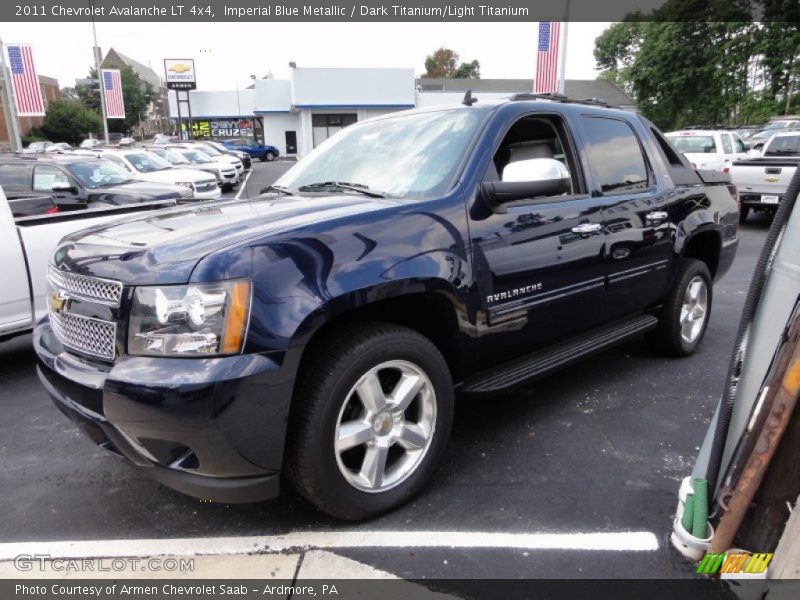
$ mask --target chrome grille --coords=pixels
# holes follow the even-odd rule
[[[196,184],[196,192],[206,192],[214,190],[218,187],[215,179],[214,181],[202,182]]]
[[[48,272],[48,278],[53,286],[65,296],[113,307],[119,307],[123,289],[122,284],[117,281],[84,276],[59,270],[51,266]]]
[[[115,323],[71,313],[59,312],[50,310],[50,323],[55,334],[64,346],[83,353],[106,360],[113,360],[115,356],[116,324]]]

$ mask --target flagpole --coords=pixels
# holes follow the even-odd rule
[[[4,113],[9,135],[9,141],[13,151],[17,152],[22,150],[22,145],[18,118],[9,69],[6,64],[4,45],[0,37],[0,67],[2,70],[2,100],[4,108]]]
[[[565,14],[565,18],[562,29],[563,30],[560,48],[561,49],[560,58],[558,84],[558,93],[565,95],[565,76],[566,68],[567,46],[568,28],[569,22],[570,0],[566,0]]]
[[[98,80],[98,91],[100,95],[101,109],[104,132],[104,141],[106,146],[110,145],[107,117],[107,112],[104,88],[104,84],[100,67],[102,61],[101,52],[97,39],[96,28],[94,14],[94,0],[91,0],[92,16],[92,25],[94,44],[93,50],[95,63],[95,67]]]

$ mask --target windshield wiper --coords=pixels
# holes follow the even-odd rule
[[[325,182],[318,182],[305,185],[298,188],[298,191],[315,191],[326,188],[334,188],[342,190],[353,191],[372,197],[386,198],[388,194],[375,190],[370,190],[367,185],[335,181],[327,181]]]
[[[288,195],[293,195],[294,193],[292,190],[286,187],[278,185],[269,185],[269,186],[262,188],[259,193],[261,194],[268,193],[272,191],[276,191],[283,194]]]

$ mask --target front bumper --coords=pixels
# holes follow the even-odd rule
[[[186,358],[122,357],[112,366],[83,359],[65,351],[46,319],[35,328],[33,342],[38,361],[37,369],[40,380],[58,408],[73,421],[98,445],[124,458],[164,485],[198,498],[227,503],[252,502],[276,497],[279,490],[279,473],[282,463],[293,381],[273,356],[245,355],[215,358]]]
[[[196,200],[211,200],[220,199],[222,194],[219,186],[215,184],[213,188],[206,191],[198,191],[196,188],[194,191],[193,198]]]

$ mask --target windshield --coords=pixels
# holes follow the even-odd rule
[[[83,161],[66,165],[67,169],[80,183],[83,188],[93,189],[104,186],[123,184],[134,180],[124,171],[108,160],[100,159]]]
[[[765,156],[788,155],[800,156],[800,134],[796,135],[788,136],[777,136],[770,141],[764,153]]]
[[[201,152],[194,150],[185,150],[181,153],[193,164],[207,164],[212,162],[209,157],[205,154]]]
[[[675,149],[683,153],[713,153],[717,151],[715,141],[713,136],[668,136],[670,141]]]
[[[161,149],[154,149],[150,151],[167,160],[170,164],[175,165],[183,165],[190,164],[188,160],[178,152],[173,150]]]
[[[132,153],[124,155],[137,171],[146,173],[163,170],[171,168],[171,165],[167,161],[155,154],[150,152],[143,152],[139,153]]]
[[[766,126],[765,130],[769,130],[782,129],[788,127],[791,123],[788,121],[775,121]]]
[[[211,156],[218,156],[222,154],[217,148],[210,143],[202,143],[202,152],[207,154]]]
[[[404,197],[428,197],[444,193],[454,177],[457,168],[486,112],[475,108],[460,109],[402,115],[347,127],[328,139],[277,181],[276,185],[295,190],[311,184],[332,181],[366,186],[371,190]]]

